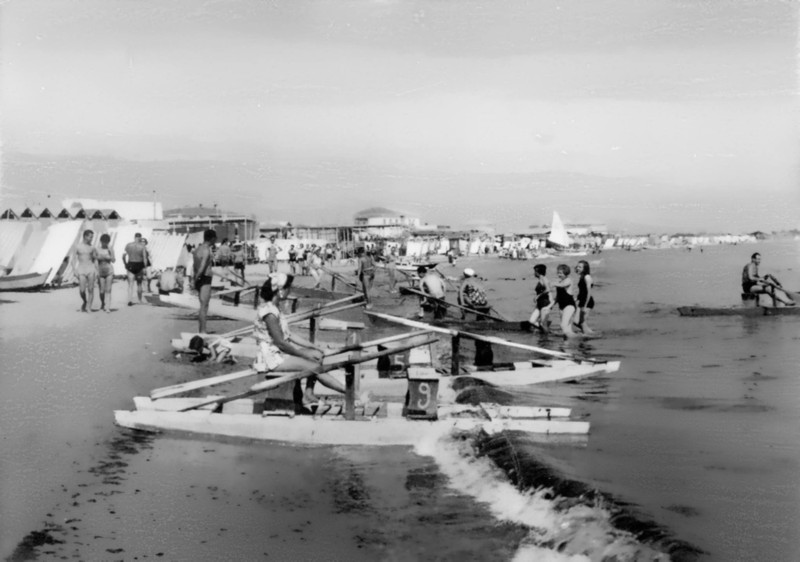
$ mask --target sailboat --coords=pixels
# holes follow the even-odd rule
[[[569,235],[558,213],[554,210],[552,224],[550,233],[547,240],[547,246],[558,251],[559,255],[570,256],[583,256],[588,254],[584,251],[570,251],[569,249],[572,244],[572,240]]]
[[[554,211],[551,229],[547,241],[549,246],[553,247],[559,250],[564,250],[568,248],[572,242],[566,229],[560,217],[556,211]]]

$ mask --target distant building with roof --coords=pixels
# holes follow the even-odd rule
[[[374,207],[358,212],[354,217],[354,223],[356,227],[377,226],[404,226],[410,228],[418,228],[421,223],[420,218],[407,215],[382,207]]]
[[[192,206],[170,209],[163,212],[164,229],[179,233],[188,233],[211,229],[216,230],[219,241],[225,238],[233,239],[237,237],[242,240],[249,240],[259,237],[259,223],[255,218],[241,213],[222,210],[216,207],[206,207],[201,204],[197,206]]]

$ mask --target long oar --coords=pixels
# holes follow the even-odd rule
[[[246,370],[188,382],[155,389],[151,391],[150,398],[154,400],[171,396],[198,389],[217,385],[237,380],[258,374],[258,372],[252,369],[246,369]]]
[[[344,352],[361,350],[415,337],[422,335],[426,335],[432,333],[428,329],[419,331],[394,335],[379,339],[362,342],[358,344],[349,345],[341,348],[329,350],[325,352],[325,357],[333,356]]]
[[[221,405],[235,400],[244,398],[276,388],[285,383],[334,370],[350,365],[362,363],[424,345],[435,343],[437,339],[433,337],[423,342],[363,355],[359,357],[329,364],[299,372],[291,373],[253,385],[250,390],[225,397],[212,399],[185,408],[179,411],[189,411],[213,404]]]
[[[247,369],[236,372],[172,385],[151,390],[150,397],[154,400],[203,388],[217,385],[237,380],[258,374],[254,369]],[[385,344],[404,339],[417,338],[412,342],[405,342],[407,346],[415,347],[421,345],[425,345],[426,340],[419,344],[420,336],[430,336],[430,332],[421,332],[408,333],[366,342],[356,345],[345,346],[334,350],[330,350],[325,353],[325,358],[349,352]],[[388,351],[397,353],[397,347],[392,347]],[[336,364],[340,362],[335,362],[329,364]]]
[[[412,293],[426,298],[430,300],[438,301],[448,307],[452,307],[458,309],[481,316],[497,321],[505,321],[505,319],[486,313],[481,312],[464,306],[449,302],[444,299],[431,296],[419,290],[408,287],[402,287],[400,292]]]
[[[504,339],[492,336],[486,336],[452,329],[433,326],[426,323],[370,311],[365,311],[366,314],[396,323],[440,333],[446,334],[451,336],[460,336],[469,339],[521,349],[555,357],[564,358],[574,360],[593,362],[603,362],[589,359],[576,359],[570,354],[551,350],[519,343]]]
[[[324,272],[353,289],[361,292],[361,288],[354,282],[345,277],[341,274],[333,271],[323,266],[320,266],[320,269]]]
[[[343,303],[347,303],[363,299],[363,295],[354,295],[349,297],[321,305],[309,310],[287,315],[287,322],[291,324],[300,322],[310,318],[339,312],[360,306],[362,305],[358,301],[346,306],[336,307],[336,305]],[[228,338],[243,335],[253,331],[254,327],[253,324],[245,327],[234,330],[221,334],[205,334],[205,336],[219,338]]]

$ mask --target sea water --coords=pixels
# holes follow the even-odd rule
[[[481,390],[485,397],[509,404],[570,406],[575,416],[592,422],[591,434],[583,438],[546,438],[512,433],[478,440],[456,438],[405,448],[309,448],[144,436],[112,426],[111,410],[130,406],[130,396],[166,383],[164,371],[151,365],[171,366],[168,338],[195,325],[193,318],[160,308],[158,324],[137,326],[137,307],[94,319],[69,334],[46,323],[20,340],[12,327],[0,324],[5,366],[2,405],[3,450],[0,525],[3,556],[24,559],[292,560],[597,560],[606,559],[799,560],[800,482],[798,347],[800,317],[678,317],[679,304],[739,305],[739,273],[753,251],[763,253],[762,270],[774,272],[787,287],[800,288],[797,242],[784,241],[688,250],[607,251],[588,256],[596,282],[597,307],[589,321],[600,337],[571,343],[525,334],[503,334],[517,341],[623,362],[619,371],[572,384],[554,383],[513,392]],[[521,320],[531,311],[534,261],[514,261],[488,257],[460,259],[457,269],[442,263],[443,273],[454,276],[467,265],[485,277],[492,301],[504,315]],[[117,331],[129,345],[106,350],[103,343]],[[497,360],[519,360],[524,356],[494,347]],[[543,260],[552,279],[559,258]]]

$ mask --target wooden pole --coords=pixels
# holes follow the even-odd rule
[[[345,420],[355,420],[355,399],[359,384],[360,372],[360,365],[350,363],[345,370]],[[357,330],[348,330],[347,345],[358,345],[360,341],[360,336]],[[361,350],[356,350],[351,353],[351,357],[356,359],[361,357]]]
[[[460,373],[460,359],[459,355],[460,347],[460,336],[457,334],[452,336],[451,343],[451,351],[452,355],[451,360],[451,376],[458,376]]]

